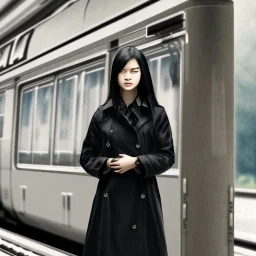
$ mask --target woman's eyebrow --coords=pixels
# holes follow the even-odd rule
[[[136,67],[138,68],[131,68],[131,70],[138,69],[140,69],[140,67]],[[125,68],[121,69],[124,70],[125,70]]]
[[[138,69],[141,67],[137,67],[135,68],[131,68],[131,70]],[[123,68],[124,70],[126,69],[124,68]]]

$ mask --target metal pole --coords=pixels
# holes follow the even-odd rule
[[[196,4],[186,10],[186,16],[187,42],[185,46],[185,71],[184,88],[182,94],[183,100],[182,133],[182,147],[181,194],[182,230],[181,234],[182,256],[229,256],[234,255],[233,245],[234,235],[234,127],[234,32],[233,2],[228,0],[211,1],[207,0],[190,0]]]

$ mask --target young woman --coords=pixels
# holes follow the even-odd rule
[[[165,238],[161,200],[157,182],[155,175],[163,173],[173,165],[175,159],[171,128],[164,107],[158,104],[154,92],[150,73],[146,58],[142,52],[133,47],[124,47],[116,55],[112,65],[109,94],[105,103],[97,108],[93,116],[82,148],[80,163],[86,172],[99,179],[96,193],[94,198],[83,251],[83,256],[168,256]]]

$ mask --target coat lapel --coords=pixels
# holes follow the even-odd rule
[[[136,129],[138,130],[146,123],[152,119],[151,114],[146,112],[149,112],[149,109],[146,110],[142,109],[138,112],[139,120],[136,125]]]
[[[139,99],[139,95],[136,100],[137,106],[138,104],[138,109],[137,109],[134,111],[137,116],[138,116],[139,120],[136,125],[136,129],[138,130],[146,123],[152,119],[151,115],[149,112],[149,107],[144,99],[143,103],[140,98]],[[106,104],[102,106],[102,111],[105,112],[103,115],[102,121],[105,121],[111,117],[107,114],[109,112],[104,110],[106,110],[112,107],[113,107],[113,102],[110,98]]]

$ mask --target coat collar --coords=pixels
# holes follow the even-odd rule
[[[140,112],[136,114],[140,115],[139,116],[139,120],[136,125],[136,128],[139,129],[147,122],[151,119],[151,115],[143,113],[145,112],[138,111]],[[101,105],[101,109],[103,113],[105,111],[103,110],[110,109],[108,108],[113,107],[113,102],[111,98],[105,105]],[[141,106],[145,107],[145,109],[149,109],[149,107],[145,101],[141,102],[141,99],[138,97],[137,96],[136,102],[138,105],[138,107],[142,107]],[[111,117],[108,115],[104,115],[104,116],[101,120],[101,121],[105,121]]]
[[[145,101],[144,99],[143,103],[138,95],[136,98],[136,102],[138,106],[143,106],[147,108],[148,108],[148,106],[146,102]],[[113,103],[112,99],[109,99],[107,103],[106,104],[102,106],[102,109],[103,111],[111,107],[113,107]]]

